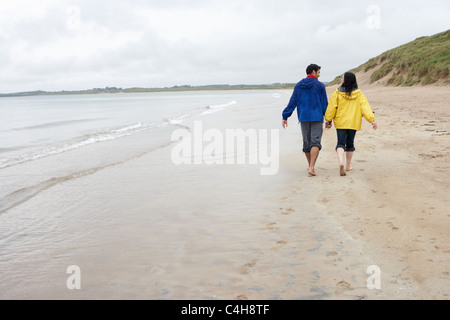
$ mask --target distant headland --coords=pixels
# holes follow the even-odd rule
[[[253,90],[286,89],[290,89],[294,87],[296,83],[272,83],[274,84],[250,85],[241,84],[237,85],[228,85],[224,84],[214,85],[194,86],[186,85],[169,87],[159,88],[143,88],[139,87],[127,88],[110,87],[89,89],[85,90],[65,91],[44,91],[40,90],[36,91],[23,92],[0,94],[0,97],[18,97],[33,96],[56,95],[71,95],[94,94],[130,93],[168,92],[189,91],[204,91],[227,90]]]

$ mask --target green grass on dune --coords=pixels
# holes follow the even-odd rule
[[[431,36],[417,38],[416,40],[387,51],[352,70],[352,72],[368,72],[376,68],[372,73],[370,79],[371,83],[384,79],[387,85],[404,86],[410,86],[418,84],[427,85],[443,80],[445,84],[449,84],[450,66],[450,30]],[[330,84],[338,84],[341,76],[337,76]],[[384,78],[389,75],[389,78],[385,79]]]

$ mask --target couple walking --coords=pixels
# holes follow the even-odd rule
[[[311,64],[306,69],[307,77],[298,82],[287,106],[282,113],[282,125],[284,129],[288,125],[287,120],[292,114],[296,108],[303,138],[303,150],[308,162],[308,174],[316,177],[315,166],[319,153],[322,148],[321,143],[323,131],[323,121],[325,116],[327,130],[331,128],[333,119],[337,133],[337,142],[336,151],[338,159],[340,176],[345,176],[347,171],[351,170],[351,160],[355,150],[354,141],[356,132],[361,129],[362,117],[372,124],[373,129],[377,129],[374,115],[364,94],[358,89],[356,77],[352,72],[346,72],[342,77],[342,85],[334,91],[328,103],[325,87],[319,80],[321,67],[315,64]]]

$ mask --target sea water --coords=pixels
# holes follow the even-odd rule
[[[190,118],[200,117],[220,110],[237,103],[238,96],[246,96],[238,93],[216,92],[205,92],[199,93],[183,92],[181,93],[120,94],[53,96],[43,96],[12,98],[1,98],[0,103],[0,168],[2,168],[83,147],[87,145],[131,135],[137,132],[172,124],[178,124]]]
[[[280,115],[289,97],[289,91],[216,91],[14,97],[0,99],[0,298],[55,298],[70,294],[66,286],[66,268],[76,264],[82,269],[84,283],[91,283],[90,291],[86,286],[78,298],[113,297],[136,297],[165,298],[161,292],[173,292],[173,286],[160,284],[153,289],[139,277],[149,276],[158,278],[160,270],[168,271],[170,263],[161,254],[171,252],[189,260],[186,255],[193,250],[198,254],[204,245],[209,246],[216,241],[226,244],[228,227],[238,231],[240,222],[233,219],[245,212],[251,220],[251,214],[259,215],[266,185],[260,181],[259,167],[249,171],[247,166],[177,166],[170,160],[171,135],[177,128],[192,127],[195,121],[201,121],[206,128],[253,128],[258,122],[264,129],[267,122],[280,125]],[[187,268],[190,261],[176,260]]]

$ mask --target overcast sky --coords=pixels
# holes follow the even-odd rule
[[[347,70],[356,67],[383,52],[421,36],[431,35],[450,29],[450,0],[329,1],[273,0],[155,0],[151,1],[137,0],[16,0],[1,2],[0,11],[0,93],[40,90],[53,91],[87,89],[97,87],[161,87],[179,85],[292,83],[304,78],[306,65],[316,63],[323,67],[321,81],[330,81]]]

